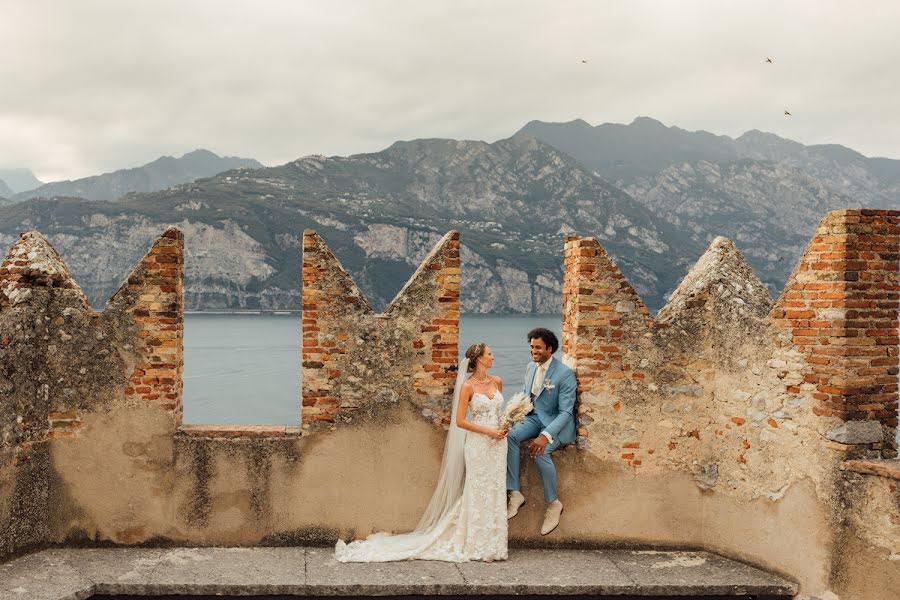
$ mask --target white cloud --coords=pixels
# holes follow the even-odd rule
[[[687,129],[700,129],[735,136],[749,129],[765,130],[806,143],[842,143],[869,155],[900,157],[900,78],[894,76],[900,43],[893,30],[900,19],[900,4],[886,1],[854,5],[838,2],[620,2],[300,1],[89,1],[27,2],[0,0],[0,36],[7,50],[0,62],[0,167],[29,167],[46,180],[79,177],[147,162],[163,154],[179,155],[198,146],[278,164],[309,153],[342,154],[375,151],[400,138],[445,137],[495,140],[510,135],[531,119],[627,122],[644,114]]]

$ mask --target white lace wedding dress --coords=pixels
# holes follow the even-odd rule
[[[415,559],[457,562],[503,560],[507,558],[506,486],[505,481],[507,443],[506,439],[496,440],[487,435],[470,431],[466,433],[464,450],[465,462],[465,477],[462,495],[434,527],[426,531],[395,535],[380,533],[346,544],[340,539],[334,551],[339,562],[382,562]],[[469,403],[470,420],[480,425],[495,428],[499,427],[503,404],[503,396],[498,390],[493,397],[478,393],[474,393]]]

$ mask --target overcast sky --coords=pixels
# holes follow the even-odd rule
[[[435,137],[495,140],[510,136],[529,120],[627,123],[644,114],[683,128],[736,136],[755,128],[807,143],[842,143],[868,155],[900,158],[900,2],[635,1],[531,2],[410,0],[320,1],[140,0],[76,1],[0,0],[0,168],[28,167],[44,181],[81,177],[145,163],[163,154],[177,156],[199,147],[275,165],[309,154],[343,155],[380,150],[396,140]]]

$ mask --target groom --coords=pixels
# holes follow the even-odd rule
[[[541,534],[546,535],[557,527],[563,507],[557,496],[557,474],[551,455],[563,443],[575,442],[574,407],[577,387],[575,373],[552,355],[559,347],[558,339],[552,331],[544,328],[537,328],[527,333],[533,362],[527,366],[524,392],[530,395],[535,409],[509,431],[507,459],[507,488],[510,492],[507,517],[513,518],[526,500],[520,491],[520,443],[533,438],[527,449],[536,462],[543,484],[544,498],[547,506]]]

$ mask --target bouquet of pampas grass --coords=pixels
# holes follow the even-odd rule
[[[516,423],[522,422],[527,414],[533,410],[533,404],[528,395],[522,392],[518,392],[511,397],[504,410],[504,413],[501,418],[501,429],[508,430]]]

